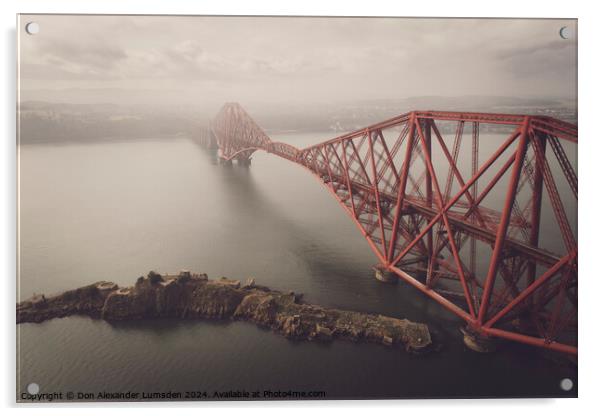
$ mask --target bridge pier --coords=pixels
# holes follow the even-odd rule
[[[395,273],[390,271],[380,264],[373,267],[375,274],[375,278],[381,282],[391,284],[396,284],[399,279]]]
[[[238,165],[243,166],[250,166],[251,164],[251,160],[250,158],[246,158],[244,159],[237,159],[237,161]]]
[[[466,347],[474,351],[481,353],[490,353],[495,351],[496,347],[495,343],[493,339],[485,335],[479,333],[470,327],[466,326],[466,327],[460,329],[463,335],[463,341]]]

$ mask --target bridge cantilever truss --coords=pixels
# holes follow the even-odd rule
[[[567,353],[577,354],[577,242],[575,236],[577,196],[577,175],[564,148],[577,146],[577,126],[552,118],[540,116],[432,111],[414,111],[304,149],[271,140],[237,102],[225,105],[212,122],[208,137],[214,137],[222,160],[246,162],[257,149],[274,154],[305,167],[321,181],[350,216],[381,263],[380,267],[412,285],[464,320],[471,331],[485,337],[499,337]]]

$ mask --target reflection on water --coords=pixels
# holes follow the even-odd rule
[[[273,288],[303,293],[307,301],[323,305],[408,318],[429,323],[444,346],[440,352],[420,358],[376,345],[359,345],[343,342],[328,344],[293,342],[247,323],[194,322],[167,320],[113,324],[76,317],[19,326],[19,388],[35,380],[43,391],[168,391],[248,389],[253,390],[325,390],[329,397],[535,396],[563,395],[558,384],[563,377],[576,377],[576,370],[549,359],[541,351],[510,343],[493,355],[480,355],[464,349],[458,330],[460,321],[407,285],[382,285],[373,278],[371,268],[376,261],[364,239],[331,196],[304,169],[270,155],[256,153],[250,168],[216,165],[215,157],[186,140],[150,140],[89,145],[29,146],[21,147],[20,172],[20,299],[35,293],[53,293],[99,280],[111,280],[127,286],[151,268],[165,273],[186,269],[208,273],[213,278],[224,276],[241,279],[253,276],[257,282]],[[313,143],[328,135],[299,135],[288,138],[295,144]]]

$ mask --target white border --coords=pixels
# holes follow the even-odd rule
[[[285,3],[277,0],[217,1],[163,0],[79,0],[23,0],[16,2],[3,0],[1,17],[4,38],[2,44],[3,96],[0,113],[5,131],[0,149],[1,193],[3,197],[0,205],[3,237],[0,241],[0,265],[4,266],[2,294],[2,347],[3,373],[0,379],[3,406],[14,407],[15,387],[15,280],[16,238],[15,221],[16,213],[15,80],[16,44],[15,25],[17,13],[194,14],[283,15],[408,16],[489,17],[546,17],[579,19],[579,125],[581,140],[579,155],[579,173],[582,191],[579,207],[580,272],[579,399],[549,400],[473,400],[292,402],[177,404],[178,411],[207,412],[213,410],[236,412],[304,414],[318,410],[350,412],[354,414],[364,414],[374,407],[378,413],[400,412],[465,414],[467,410],[485,412],[489,415],[506,414],[518,410],[542,411],[548,415],[579,413],[598,407],[600,367],[599,351],[602,346],[600,331],[598,306],[601,292],[599,264],[602,231],[599,220],[601,199],[599,181],[602,149],[598,115],[601,67],[600,44],[602,22],[593,2],[560,1],[528,2],[521,0],[506,0],[502,2],[432,0],[423,2],[364,1],[352,0],[338,3],[321,0],[308,0]],[[106,404],[114,411],[124,412],[142,406],[144,413],[163,413],[176,404],[115,404]],[[74,406],[57,405],[43,409],[50,414],[80,413]],[[85,405],[87,413],[98,414],[106,412],[101,405]]]

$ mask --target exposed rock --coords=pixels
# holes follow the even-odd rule
[[[109,295],[119,288],[116,284],[102,281],[73,290],[67,291],[57,296],[51,297],[47,297],[43,295],[37,295],[28,300],[17,304],[17,323],[22,322],[40,322],[57,317],[62,317],[75,314],[87,315],[96,318],[100,317],[106,300]]]
[[[188,271],[181,271],[177,276],[171,276],[150,272],[146,278],[140,277],[132,287],[120,288],[115,283],[103,281],[51,297],[39,295],[17,304],[17,323],[34,322],[71,315],[84,315],[109,321],[132,320],[145,318],[232,319],[250,321],[291,338],[328,341],[338,338],[354,341],[363,340],[414,351],[425,351],[432,343],[427,325],[396,318],[326,308],[301,302],[301,296],[292,292],[283,293],[255,284],[254,279],[250,279],[241,287],[240,281],[227,279],[209,280],[206,274],[194,274]]]
[[[255,279],[253,278],[248,278],[245,283],[242,287],[245,288],[249,288],[249,289],[254,287],[255,285]]]
[[[329,328],[321,325],[320,324],[316,324],[316,330],[315,330],[317,337],[323,340],[328,340],[332,339],[333,335],[333,331]]]
[[[220,277],[222,278],[215,282],[223,285],[227,285],[237,289],[240,288],[240,281],[238,280],[232,280],[225,277]]]

